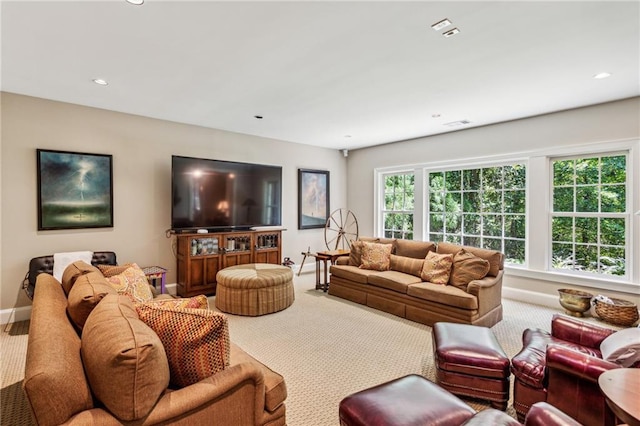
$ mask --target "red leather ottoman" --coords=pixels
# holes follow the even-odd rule
[[[437,426],[461,425],[476,413],[473,409],[447,391],[419,375],[409,375],[356,393],[344,398],[339,405],[340,426],[422,426],[426,425]]]
[[[436,371],[436,380],[438,384],[452,393],[457,395],[489,400],[493,407],[502,410],[506,410],[509,396],[510,361],[491,330],[485,327],[463,324],[440,322],[434,324],[432,333]]]

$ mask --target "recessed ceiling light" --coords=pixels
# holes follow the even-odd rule
[[[259,115],[256,115],[253,117],[260,120],[263,119],[263,116]]]
[[[433,114],[430,116],[433,118],[437,118],[441,117],[441,114],[437,113]]]
[[[108,85],[108,82],[106,80],[102,79],[93,79],[92,81],[97,84],[100,85],[104,86]]]
[[[611,76],[611,74],[607,72],[602,72],[593,76],[593,78],[598,79],[603,79]]]
[[[353,136],[346,134],[348,135],[343,136],[346,138],[350,138]]]
[[[443,36],[446,38],[450,37],[459,33],[461,31],[457,28],[454,28],[448,31],[443,33]]]
[[[451,25],[452,23],[446,18],[436,23],[431,26],[434,30],[438,31],[441,29]]]
[[[125,0],[129,3],[135,5],[142,5],[144,2],[144,0]]]

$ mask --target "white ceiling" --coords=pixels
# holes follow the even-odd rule
[[[1,90],[139,115],[330,148],[351,149],[451,131],[640,95],[640,2],[586,1],[539,2],[307,2],[197,2],[148,0],[140,7],[121,0],[97,1],[1,2],[2,47]],[[454,25],[436,32],[430,26],[447,17]],[[469,119],[471,124],[451,129],[443,123]],[[440,34],[456,26],[460,34],[446,39]],[[599,81],[592,76],[605,70],[613,75]],[[94,77],[108,80],[108,87],[93,84]]]

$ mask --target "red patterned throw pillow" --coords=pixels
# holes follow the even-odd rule
[[[228,367],[230,360],[230,344],[227,318],[223,315],[213,311],[201,309],[186,309],[157,306],[152,303],[145,303],[136,305],[139,318],[157,333],[164,347],[169,364],[170,376],[170,381],[173,387],[185,387],[204,379]]]
[[[421,277],[424,281],[430,282],[436,284],[446,285],[448,283],[453,261],[453,255],[449,254],[438,254],[434,252],[429,252],[426,257],[423,266]]]
[[[389,270],[390,266],[390,259],[393,246],[389,244],[372,243],[364,241],[363,242],[361,261],[359,268],[372,270],[383,271]]]

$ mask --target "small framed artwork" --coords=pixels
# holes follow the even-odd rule
[[[37,149],[38,219],[38,230],[48,230],[113,227],[113,198],[112,155],[82,153]]]
[[[324,228],[329,214],[329,187],[329,171],[302,169],[298,169],[298,229]]]

